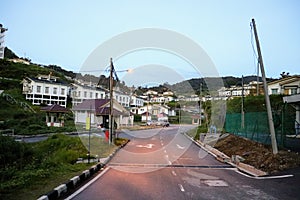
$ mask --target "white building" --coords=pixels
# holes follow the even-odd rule
[[[139,107],[144,106],[145,101],[143,101],[145,100],[134,95],[132,95],[131,98],[130,103],[130,107]]]
[[[153,90],[149,90],[142,95],[146,96],[153,95],[155,96],[158,95],[158,92],[157,92]]]
[[[83,100],[88,99],[106,99],[105,90],[99,87],[94,86],[90,86],[78,84],[73,83],[70,90],[70,96],[72,99],[72,104],[73,106],[83,102]]]
[[[256,94],[257,88],[257,87],[260,88],[260,86],[262,83],[263,82],[251,81],[253,82],[249,82],[249,84],[244,84],[244,86],[232,86],[228,88],[224,87],[218,90],[219,97],[238,97],[247,96],[251,94]]]
[[[36,78],[31,78],[27,77],[23,79],[22,84],[23,82],[23,94],[25,94],[27,100],[31,101],[33,105],[40,105],[42,104],[47,105],[51,105],[55,104],[60,105],[64,107],[66,107],[67,103],[68,87],[68,85],[60,81],[57,77],[51,76],[51,74],[47,75],[49,76],[41,75],[40,75]]]
[[[272,95],[276,94],[291,95],[300,94],[300,75],[293,75],[295,76],[290,76],[268,83],[268,93],[269,95],[274,94]]]
[[[90,116],[91,124],[95,126],[99,124],[103,124],[105,126],[103,127],[108,127],[109,123],[110,107],[110,100],[108,99],[87,99],[89,100],[85,100],[81,103],[73,107],[72,110],[74,112],[75,118],[75,123],[78,124],[84,124],[86,123],[86,119]],[[133,116],[131,116],[129,111],[128,111],[121,105],[116,101],[114,99],[113,104],[113,112],[114,120],[117,124],[118,127],[123,126],[128,126],[133,124]]]
[[[130,95],[124,93],[118,90],[114,90],[113,93],[113,98],[119,103],[123,106],[127,108],[130,107],[130,97],[131,99]]]
[[[158,119],[159,119],[160,116],[164,116],[165,117],[169,115],[169,107],[157,104],[152,104],[154,105],[146,105],[141,107],[136,110],[131,110],[134,112],[142,116],[142,121],[145,121],[153,119],[153,120]]]
[[[0,25],[0,59],[3,59],[4,57],[4,53],[5,47],[4,42],[5,32],[9,29],[3,28],[3,26],[1,23]]]

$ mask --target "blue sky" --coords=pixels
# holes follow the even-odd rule
[[[283,70],[292,74],[300,74],[300,22],[300,3],[296,0],[237,1],[233,0],[224,1],[218,0],[207,1],[195,0],[180,1],[176,0],[128,1],[92,1],[66,0],[62,1],[56,0],[47,1],[31,0],[24,1],[12,0],[2,0],[0,8],[0,22],[8,29],[5,40],[6,45],[21,57],[27,56],[35,63],[46,64],[55,64],[72,71],[80,71],[84,62],[94,49],[106,41],[117,35],[129,31],[146,28],[166,29],[177,32],[189,38],[202,47],[213,62],[220,76],[233,76],[252,75],[257,73],[256,65],[251,44],[251,37],[250,20],[255,17],[267,76],[277,78]],[[121,70],[155,63],[177,69],[184,79],[199,77],[199,73],[195,72],[185,61],[171,54],[154,50],[130,53],[115,61],[115,67]]]

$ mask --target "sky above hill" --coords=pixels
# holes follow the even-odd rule
[[[75,72],[88,71],[96,75],[105,73],[111,56],[113,59],[116,70],[134,69],[129,75],[125,72],[118,72],[119,77],[131,85],[145,84],[150,85],[154,82],[167,82],[172,83],[191,78],[197,78],[203,76],[231,76],[253,75],[257,74],[256,47],[250,24],[252,18],[255,18],[267,77],[278,78],[283,71],[293,74],[300,74],[300,22],[300,2],[296,0],[258,0],[246,1],[231,0],[225,1],[215,0],[209,1],[195,0],[181,1],[177,0],[127,1],[113,1],[47,0],[43,1],[35,0],[20,1],[14,0],[2,0],[0,8],[0,21],[7,30],[5,40],[5,44],[21,57],[29,57],[33,63],[38,63],[46,65],[54,64]],[[156,77],[153,81],[150,77]]]

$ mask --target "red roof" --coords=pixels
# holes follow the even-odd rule
[[[69,109],[66,108],[56,104],[54,104],[49,106],[43,107],[40,109],[41,111],[50,112],[56,112],[60,113],[58,112],[62,113],[69,112]]]

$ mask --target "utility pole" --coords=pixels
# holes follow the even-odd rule
[[[110,104],[109,121],[109,144],[112,144],[113,140],[113,124],[114,126],[113,119],[113,68],[114,70],[112,58],[110,58],[110,88],[109,86],[110,92]]]
[[[253,26],[256,43],[258,54],[259,64],[261,69],[261,73],[263,82],[265,97],[266,104],[268,117],[270,133],[271,135],[271,139],[273,154],[277,154],[278,152],[277,144],[276,139],[274,124],[272,114],[270,101],[268,93],[267,83],[266,80],[265,73],[262,56],[259,41],[254,18],[253,20],[252,18],[252,24]]]
[[[201,104],[202,96],[201,98],[202,92],[201,94],[202,88],[202,86],[201,79],[199,79],[200,84],[199,99],[199,108],[200,118],[199,125],[202,126],[202,113]]]
[[[243,131],[245,122],[244,117],[244,78],[242,75],[242,96],[241,111],[241,128]]]

